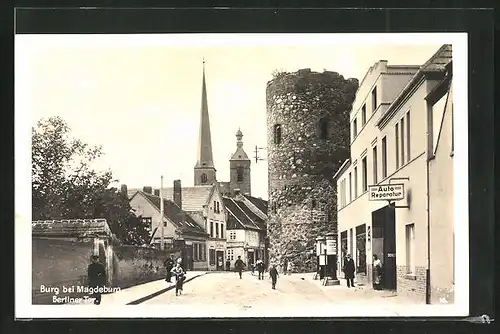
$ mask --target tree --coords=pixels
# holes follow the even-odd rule
[[[97,171],[91,166],[103,153],[101,147],[92,147],[78,139],[70,137],[71,130],[62,117],[51,117],[47,119],[41,119],[32,130],[32,207],[34,220],[106,218],[111,230],[119,240],[126,244],[145,244],[149,236],[148,227],[142,223],[141,219],[133,214],[127,197],[110,186],[113,180],[111,171]]]

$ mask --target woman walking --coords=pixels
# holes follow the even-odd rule
[[[175,284],[176,290],[176,296],[179,296],[177,295],[182,294],[183,288],[183,283],[185,279],[185,273],[183,269],[182,268],[180,263],[177,263],[175,267],[171,270],[172,274],[175,276],[176,280],[176,286]]]
[[[380,260],[376,254],[374,254],[373,257],[373,269],[372,273],[373,279],[373,288],[376,290],[380,290],[381,288],[382,274],[382,265]]]

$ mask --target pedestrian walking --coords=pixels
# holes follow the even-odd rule
[[[263,280],[264,278],[264,271],[265,269],[264,264],[262,260],[258,260],[256,266],[257,266],[258,274],[258,278],[259,280]]]
[[[91,259],[92,263],[88,267],[88,285],[93,291],[92,297],[94,298],[94,304],[99,305],[101,302],[101,294],[99,291],[99,289],[105,286],[106,280],[106,273],[104,265],[98,261],[98,255],[92,255]]]
[[[381,287],[382,275],[382,264],[380,260],[376,254],[374,254],[373,257],[373,268],[372,272],[373,282],[373,287],[375,290],[379,290],[383,287]]]
[[[175,276],[176,280],[176,286],[175,284],[176,292],[176,296],[177,296],[182,293],[183,289],[183,285],[185,278],[185,273],[180,263],[177,263],[175,267],[171,269],[172,274]]]
[[[288,275],[292,275],[291,274],[293,267],[293,262],[291,261],[286,261],[288,262],[287,265],[287,271]]]
[[[355,265],[353,260],[350,255],[351,254],[347,254],[346,257],[343,270],[347,281],[347,286],[349,289],[352,285],[353,288],[354,286]]]
[[[241,260],[241,256],[238,256],[237,260],[235,262],[235,268],[239,275],[239,278],[242,279],[242,273],[243,267],[245,267],[246,266],[244,262]]]
[[[168,257],[164,264],[166,269],[166,276],[165,281],[172,283],[171,280],[172,274],[171,270],[173,269],[175,263],[174,258],[174,254],[171,254],[169,259]]]
[[[269,274],[272,281],[272,289],[276,289],[276,287],[277,279],[279,275],[275,265],[273,264],[271,264],[271,267],[269,271]]]

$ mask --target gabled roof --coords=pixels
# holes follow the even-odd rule
[[[261,211],[265,214],[267,215],[268,205],[268,201],[266,201],[262,199],[250,196],[251,195],[242,195],[247,199],[253,204]]]
[[[71,220],[56,220],[32,221],[32,235],[42,237],[72,237],[81,238],[97,236],[111,236],[111,232],[106,220],[107,219],[75,219]]]
[[[249,160],[248,156],[242,147],[238,147],[237,149],[230,159],[231,160],[235,161],[238,160],[242,160],[247,161]]]
[[[240,201],[227,197],[223,197],[223,201],[226,209],[228,213],[228,217],[227,228],[231,230],[230,226],[239,226],[239,228],[247,229],[260,230],[265,229],[265,223],[249,209],[245,205],[242,201]]]
[[[214,187],[214,185],[199,185],[201,186],[182,187],[182,210],[189,212],[192,211],[202,211],[205,204],[207,204]],[[174,200],[173,193],[174,195],[174,190],[172,186],[168,188],[163,188],[162,191],[163,198],[169,200]],[[129,198],[134,195],[134,194],[141,189],[128,189]]]
[[[167,199],[163,199],[164,207],[164,216],[173,222],[177,227],[181,229],[183,233],[192,234],[198,234],[207,235],[206,231],[196,223],[194,219],[186,212],[180,208],[172,201]],[[142,191],[139,191],[135,194],[140,194],[146,198],[159,212],[160,210],[160,197],[146,193]]]

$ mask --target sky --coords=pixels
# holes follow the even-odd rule
[[[174,179],[181,179],[183,187],[193,185],[193,170],[196,160],[201,103],[202,63],[204,58],[214,160],[218,181],[229,181],[229,158],[236,149],[236,131],[241,127],[245,151],[253,158],[255,145],[266,148],[266,85],[275,70],[292,72],[304,68],[321,72],[325,70],[338,72],[347,78],[357,78],[361,82],[368,68],[379,60],[387,60],[390,65],[421,65],[437,51],[449,35],[436,35],[434,39],[421,33],[419,38],[403,38],[394,34],[358,37],[331,34],[297,35],[238,35],[234,34],[194,35],[119,35],[17,35],[15,40],[16,84],[16,114],[26,120],[26,126],[32,127],[39,119],[54,116],[62,116],[72,129],[72,135],[92,145],[101,145],[105,154],[95,167],[99,169],[111,169],[115,178],[130,188],[149,186],[159,188],[162,174],[164,187],[172,187]],[[252,196],[267,198],[267,160],[253,161],[251,166]],[[267,152],[261,149],[258,156],[266,159]]]

